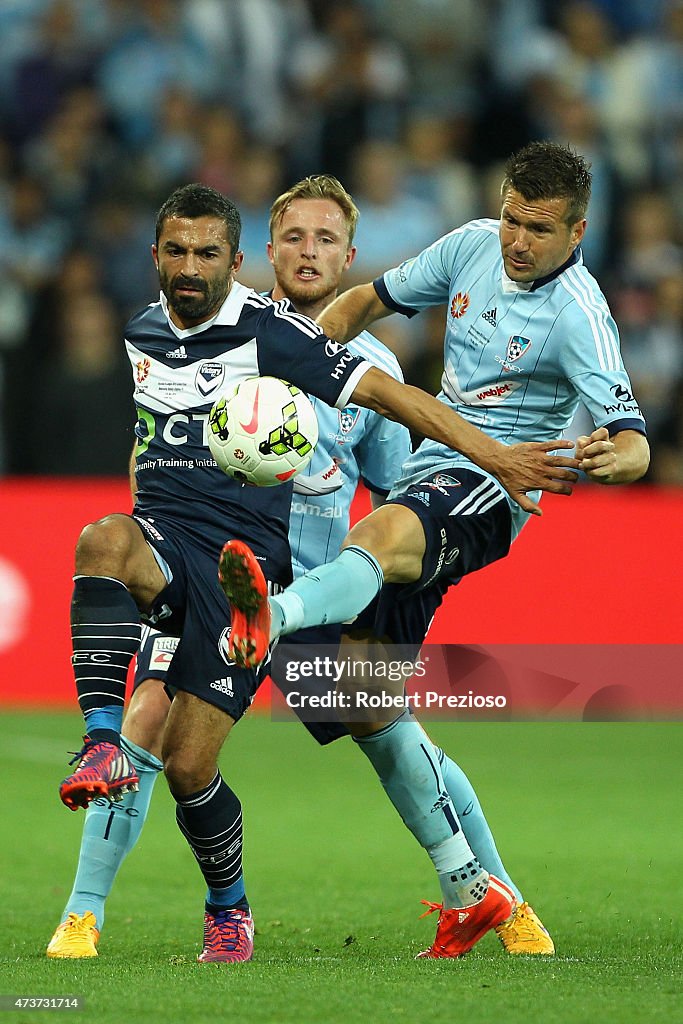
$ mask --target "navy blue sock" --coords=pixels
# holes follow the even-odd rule
[[[241,803],[236,795],[217,772],[211,784],[191,796],[176,799],[176,816],[177,822],[197,861],[207,884],[206,908],[214,914],[227,908],[237,908],[249,911],[249,905],[246,898],[242,870],[242,848],[243,844]]]
[[[139,647],[141,631],[139,610],[131,594],[121,581],[106,577],[75,576],[71,608],[71,620],[73,653],[72,660],[79,702],[90,738],[96,741],[104,740],[119,744],[128,668]]]

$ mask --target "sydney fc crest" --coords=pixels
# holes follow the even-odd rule
[[[197,370],[195,381],[196,388],[202,397],[207,397],[220,388],[223,382],[225,374],[225,368],[223,364],[216,362],[205,362],[200,364]]]
[[[339,424],[340,430],[343,435],[348,435],[358,421],[360,414],[360,409],[356,407],[350,406],[339,411]]]
[[[513,362],[518,360],[527,352],[531,345],[531,340],[522,336],[511,336],[508,341],[506,356],[506,361]]]

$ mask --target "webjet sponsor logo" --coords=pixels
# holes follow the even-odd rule
[[[500,404],[515,391],[519,384],[510,382],[489,384],[476,392],[476,404],[491,406]]]

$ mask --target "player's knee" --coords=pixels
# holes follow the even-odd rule
[[[384,571],[391,562],[392,552],[390,540],[380,527],[372,521],[372,517],[368,517],[352,528],[341,545],[342,550],[350,546],[358,547],[370,553],[377,561]]]
[[[382,568],[385,582],[405,583],[414,581],[420,577],[425,547],[424,531],[417,515],[402,505],[385,505],[355,525],[344,540],[342,548],[352,545],[360,547],[372,554]]]
[[[164,771],[171,794],[177,798],[186,797],[198,792],[210,784],[216,772],[216,765],[208,766],[191,756],[186,748],[171,751],[165,750],[162,755]]]
[[[133,539],[130,527],[136,528],[126,516],[112,515],[87,525],[80,534],[76,549],[76,574],[105,574],[118,578],[122,578],[127,561],[130,555]]]

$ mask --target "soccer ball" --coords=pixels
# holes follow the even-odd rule
[[[274,376],[250,377],[242,382],[231,397],[220,397],[213,406],[209,416],[208,444],[212,455],[221,470],[239,482],[262,487],[274,486],[289,480],[306,467],[312,458],[318,438],[318,422],[309,398],[295,386]]]

